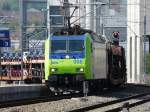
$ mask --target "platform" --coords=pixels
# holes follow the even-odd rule
[[[1,85],[0,88],[0,102],[5,101],[18,100],[23,99],[34,98],[42,96],[46,95],[44,94],[47,93],[48,90],[44,84],[33,84],[31,85],[27,84],[29,85],[25,84],[15,85],[11,84],[13,85]]]

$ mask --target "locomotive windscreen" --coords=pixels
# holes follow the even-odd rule
[[[84,51],[84,41],[82,40],[69,40],[69,52],[73,53],[77,52],[81,52]]]
[[[77,53],[85,51],[84,50],[84,40],[52,40],[51,43],[51,53]]]
[[[51,43],[51,53],[67,53],[67,47],[66,42],[67,44],[66,40],[52,40]]]

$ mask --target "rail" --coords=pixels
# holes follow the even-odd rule
[[[76,109],[69,111],[70,112],[83,112],[92,110],[97,109],[108,106],[113,105],[118,103],[122,103],[122,102],[137,98],[139,98],[145,96],[150,95],[150,92],[146,92],[148,93],[139,94],[127,97],[115,100],[107,102],[101,103],[94,105],[89,106]],[[113,110],[113,109],[108,111],[109,112],[118,112],[117,110],[121,109],[121,107],[116,108],[116,111],[115,110],[115,108],[114,111]],[[145,100],[144,100],[138,103],[137,104],[141,104],[147,101],[149,101],[149,99]],[[136,105],[136,103],[134,104],[129,105],[131,106]]]

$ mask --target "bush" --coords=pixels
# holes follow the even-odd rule
[[[150,74],[150,54],[148,54],[147,57],[147,73]]]
[[[13,10],[11,11],[15,10],[19,10],[19,0],[0,0],[0,12],[1,10],[4,11],[2,10],[8,11],[10,11]]]

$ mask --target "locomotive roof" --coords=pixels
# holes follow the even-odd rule
[[[101,37],[103,36],[99,36],[94,32],[90,30],[80,28],[80,26],[76,25],[76,26],[69,28],[64,28],[60,30],[62,31],[56,32],[54,33],[53,36],[54,37],[56,38],[57,35],[59,37],[56,39],[60,39],[60,35],[62,37],[71,39],[72,38],[73,40],[77,38],[78,40],[80,37],[80,40],[84,38],[83,37],[85,38],[86,37],[85,34],[89,33],[91,35],[91,39],[94,41],[100,42],[103,41],[104,43],[105,39],[103,38]],[[69,38],[70,36],[71,38]]]
[[[76,25],[76,26],[69,28],[63,28],[59,31],[54,33],[53,35],[56,35],[54,36],[59,35],[83,35],[87,33],[91,34],[92,32],[93,34],[93,31],[85,29],[80,28],[80,26]]]
[[[60,35],[58,36],[53,36],[52,35],[51,40],[83,40],[87,37],[84,35]]]

